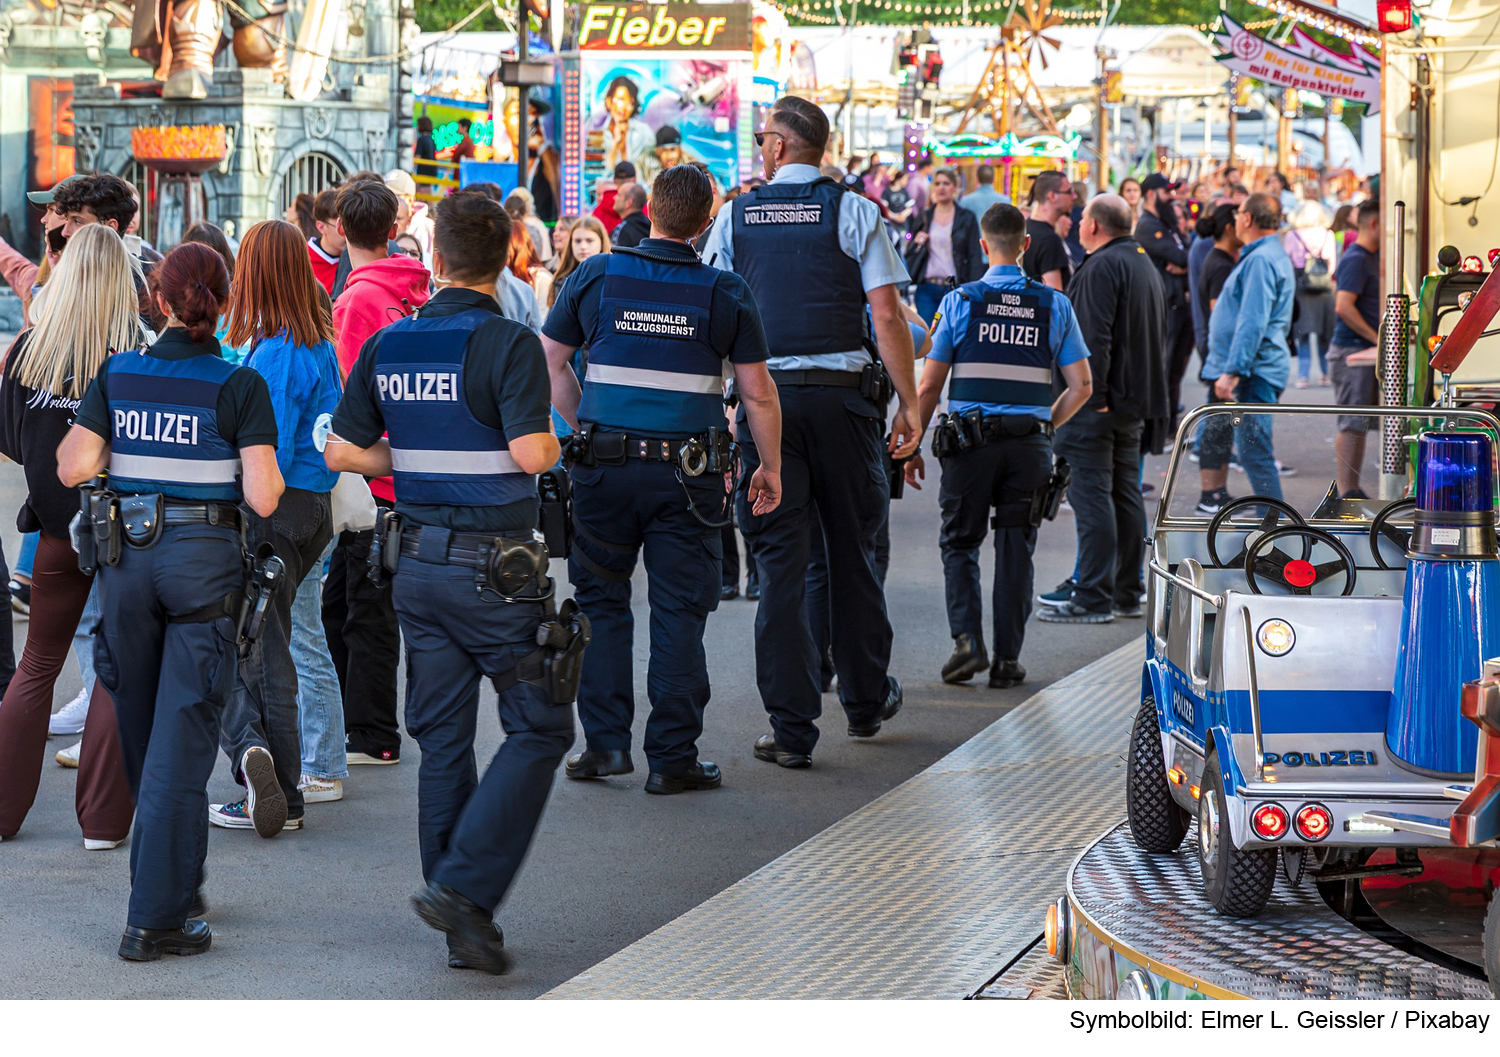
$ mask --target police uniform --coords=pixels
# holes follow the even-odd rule
[[[948,417],[981,416],[982,444],[941,458],[941,549],[950,632],[983,641],[979,549],[991,524],[995,529],[996,564],[992,599],[994,678],[1004,663],[1018,659],[1032,603],[1034,528],[1032,501],[1047,485],[1052,466],[1051,441],[1052,370],[1085,359],[1089,355],[1068,297],[1025,276],[1017,266],[992,266],[981,279],[947,293],[940,307],[929,358],[952,365],[948,396]],[[1019,677],[995,685],[1013,685]]]
[[[753,543],[762,592],[756,626],[757,675],[778,750],[807,760],[818,738],[817,719],[821,712],[819,662],[803,604],[812,539],[821,530],[829,541],[833,658],[840,676],[840,696],[853,734],[871,734],[900,704],[900,686],[887,675],[892,633],[874,563],[876,536],[886,516],[890,492],[884,466],[883,409],[860,391],[860,374],[873,360],[865,345],[866,290],[910,281],[886,236],[878,207],[821,175],[815,166],[795,164],[778,168],[773,181],[733,200],[728,223],[715,223],[702,253],[708,263],[744,276],[758,304],[769,309],[764,322],[783,413],[781,505],[768,516],[754,517],[743,486],[737,498],[741,529]],[[761,463],[753,440],[740,428],[745,481]]]
[[[578,416],[585,454],[571,466],[575,535],[569,573],[576,599],[592,623],[593,640],[585,657],[578,706],[589,753],[569,761],[570,778],[622,773],[628,764],[634,708],[631,573],[644,552],[652,619],[647,694],[651,709],[643,740],[654,792],[678,792],[690,772],[695,789],[718,785],[718,768],[708,762],[695,772],[698,739],[710,690],[703,640],[708,615],[720,602],[722,522],[728,518],[723,472],[691,473],[680,454],[688,438],[698,438],[705,453],[715,442],[729,459],[721,382],[728,365],[762,363],[769,356],[759,314],[744,279],[706,266],[691,247],[673,240],[649,238],[638,247],[588,259],[569,280],[543,328],[547,338],[569,347],[590,347]],[[601,754],[627,754],[605,764]]]
[[[538,601],[500,601],[493,591],[481,591],[483,557],[504,540],[531,541],[539,517],[535,478],[518,467],[508,450],[509,438],[550,432],[549,386],[539,339],[522,325],[504,318],[494,298],[466,289],[443,289],[416,314],[378,331],[363,347],[334,416],[333,433],[360,448],[369,448],[389,433],[396,514],[403,524],[392,598],[406,645],[405,725],[420,747],[418,826],[423,876],[492,915],[521,865],[551,788],[554,771],[574,738],[571,708],[554,706],[538,683],[527,680],[545,610]],[[482,777],[477,779],[473,747],[482,675],[494,682],[505,740]],[[541,588],[534,582],[517,594],[532,598]]]
[[[255,371],[225,362],[213,337],[194,343],[182,328],[169,328],[150,349],[110,356],[83,399],[74,422],[109,441],[108,486],[120,496],[163,495],[166,513],[154,546],[123,548],[117,564],[99,569],[102,620],[95,641],[97,676],[114,698],[126,775],[137,806],[131,855],[132,887],[127,924],[137,929],[182,929],[202,878],[209,826],[206,787],[217,755],[221,715],[237,676],[236,620],[245,582],[240,527],[240,448],[277,444],[277,429],[267,385]]]

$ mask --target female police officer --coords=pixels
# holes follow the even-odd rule
[[[266,383],[256,372],[226,363],[213,336],[229,292],[226,268],[218,254],[203,244],[183,244],[153,270],[154,307],[168,319],[165,331],[151,348],[112,355],[85,395],[73,426],[58,449],[58,476],[67,485],[82,485],[107,468],[109,487],[126,509],[122,518],[134,537],[119,548],[117,565],[101,552],[102,621],[96,640],[97,675],[115,699],[125,768],[138,807],[131,856],[132,892],[120,957],[138,961],[206,952],[212,941],[207,923],[189,919],[206,857],[208,814],[206,786],[216,758],[221,712],[237,674],[236,621],[244,580],[238,502],[242,499],[263,518],[272,515],[284,486],[275,457],[277,429]],[[269,754],[253,749],[244,769],[252,791],[274,778]]]

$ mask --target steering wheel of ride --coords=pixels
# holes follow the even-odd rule
[[[1382,555],[1380,543],[1382,537],[1400,546],[1404,553],[1410,550],[1411,529],[1404,530],[1390,524],[1398,515],[1415,513],[1416,505],[1416,498],[1408,497],[1385,506],[1374,518],[1369,529],[1369,541],[1374,560],[1380,568],[1390,570],[1403,567],[1388,564]]]
[[[1210,522],[1207,534],[1207,547],[1212,560],[1218,568],[1242,568],[1248,551],[1249,534],[1257,531],[1268,532],[1278,528],[1281,514],[1286,514],[1294,526],[1302,526],[1306,523],[1298,511],[1283,501],[1265,496],[1251,495],[1233,500],[1221,507]],[[1267,509],[1258,526],[1247,531],[1246,543],[1241,546],[1240,552],[1227,562],[1220,558],[1217,548],[1218,536],[1232,513],[1238,510],[1262,505]],[[1311,544],[1304,540],[1303,561],[1311,555]]]
[[[1304,525],[1279,528],[1265,533],[1246,550],[1245,569],[1248,584],[1252,592],[1259,595],[1263,594],[1259,580],[1260,575],[1273,576],[1297,595],[1310,595],[1313,587],[1341,571],[1346,578],[1341,595],[1347,596],[1353,593],[1357,577],[1353,555],[1344,543],[1331,533]],[[1304,555],[1310,554],[1314,543],[1325,543],[1334,549],[1338,556],[1332,561],[1316,566],[1306,558],[1292,559],[1275,545],[1281,538],[1300,537],[1304,540]]]

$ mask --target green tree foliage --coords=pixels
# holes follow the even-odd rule
[[[479,4],[480,0],[415,0],[416,21],[423,31],[438,32],[447,29],[470,13]],[[476,31],[486,30],[493,31],[506,28],[495,15],[493,9],[489,9],[468,25],[465,29]],[[510,3],[502,3],[503,7],[511,7]]]

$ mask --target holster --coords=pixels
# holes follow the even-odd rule
[[[883,410],[887,407],[894,392],[893,384],[883,362],[876,359],[861,370],[859,392]]]
[[[571,553],[572,533],[570,477],[564,472],[549,470],[538,477],[539,515],[539,529],[545,541],[548,555],[566,560]]]
[[[593,461],[591,441],[595,426],[591,424],[582,427],[564,439],[561,445],[562,451],[562,460],[565,466],[582,465],[586,467],[592,467],[597,464]]]
[[[935,458],[944,459],[957,454],[958,450],[955,432],[950,415],[945,412],[938,416],[937,422],[932,431],[931,453]]]
[[[402,526],[402,519],[394,510],[382,508],[378,513],[367,561],[367,577],[377,586],[383,586],[396,570],[399,563]]]
[[[890,499],[895,500],[903,498],[905,485],[904,467],[910,458],[896,458],[889,449],[890,435],[885,438],[886,443],[885,454],[886,473],[888,478]]]
[[[70,529],[75,549],[78,553],[80,571],[92,576],[101,566],[112,566],[118,563],[123,545],[123,537],[120,530],[118,500],[115,494],[99,486],[97,481],[79,488],[80,512]]]
[[[128,495],[119,500],[119,519],[123,529],[124,543],[134,549],[149,549],[159,541],[163,530],[165,504],[164,497],[158,493]]]
[[[591,624],[572,598],[563,602],[556,615],[539,626],[537,634],[537,641],[543,655],[541,685],[553,705],[562,706],[571,704],[577,697],[584,651],[591,641]]]
[[[258,639],[264,626],[266,615],[277,591],[285,578],[285,564],[275,554],[273,544],[263,541],[253,555],[246,558],[247,571],[245,587],[237,627],[240,655],[242,659],[248,655],[252,646]]]
[[[1065,458],[1057,457],[1045,488],[1038,494],[1040,501],[1033,513],[1032,520],[1033,527],[1039,525],[1042,520],[1055,520],[1071,480],[1071,469]]]

